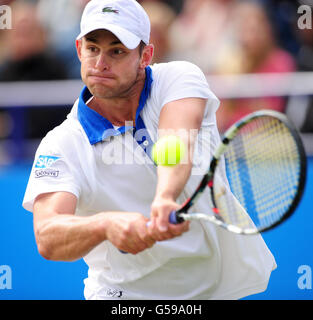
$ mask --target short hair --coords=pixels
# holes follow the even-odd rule
[[[139,51],[140,57],[142,55],[143,51],[146,46],[146,45],[142,40],[139,45]]]

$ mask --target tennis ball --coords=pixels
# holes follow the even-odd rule
[[[185,144],[181,139],[174,135],[168,135],[170,136],[165,136],[159,139],[154,145],[152,149],[152,158],[156,165],[167,166],[173,166],[178,164],[184,156],[185,152]]]

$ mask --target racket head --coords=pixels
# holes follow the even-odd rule
[[[290,122],[284,114],[269,110],[261,110],[245,117],[231,127],[224,135],[223,142],[214,155],[214,165],[210,168],[213,173],[213,178],[209,183],[213,206],[214,218],[223,222],[216,223],[230,231],[242,234],[254,234],[267,231],[282,223],[294,212],[301,199],[305,187],[306,177],[306,156],[301,139],[296,129]],[[226,168],[227,183],[225,185],[224,173]]]

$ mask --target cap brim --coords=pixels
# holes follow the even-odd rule
[[[99,23],[95,22],[89,24],[90,26],[80,33],[78,37],[75,39],[79,40],[81,39],[89,33],[96,30],[107,30],[113,33],[122,43],[124,45],[129,49],[132,50],[136,48],[140,43],[141,39],[132,33],[127,30],[115,25],[109,24],[103,24],[103,22]]]

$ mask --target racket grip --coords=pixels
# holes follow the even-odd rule
[[[178,224],[181,222],[178,220],[177,213],[176,211],[172,211],[169,216],[169,222],[172,224]]]

